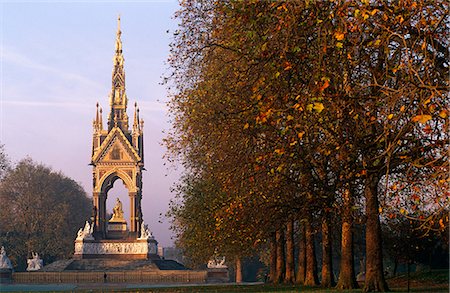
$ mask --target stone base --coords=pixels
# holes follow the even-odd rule
[[[154,259],[157,255],[157,241],[153,239],[123,240],[124,239],[118,240],[109,239],[105,240],[75,240],[75,248],[74,259],[91,259],[95,258],[102,259],[130,259],[134,260],[145,259]]]
[[[110,239],[123,239],[128,237],[129,232],[127,227],[127,223],[124,221],[110,221],[108,222],[107,231],[107,238]]]
[[[230,281],[228,268],[208,268],[207,271],[207,282],[210,283],[225,283]]]

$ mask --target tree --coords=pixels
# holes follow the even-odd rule
[[[190,174],[206,176],[217,184],[225,195],[220,199],[233,205],[232,214],[240,219],[239,226],[229,222],[220,226],[227,232],[249,226],[265,241],[298,213],[310,216],[307,227],[325,211],[344,211],[343,248],[345,259],[340,287],[353,287],[351,239],[351,207],[362,197],[365,204],[366,222],[367,273],[365,291],[384,291],[388,289],[383,275],[382,246],[379,213],[382,182],[389,182],[392,175],[419,168],[415,175],[445,171],[447,137],[443,130],[448,123],[445,92],[448,88],[448,40],[444,37],[448,19],[448,5],[443,1],[392,2],[378,1],[318,1],[313,4],[308,1],[281,2],[235,1],[204,2],[184,1],[178,15],[181,25],[172,45],[172,57],[169,61],[173,69],[172,81],[176,88],[170,106],[174,119],[174,131],[167,141],[170,152],[180,158]],[[308,283],[315,284],[312,248],[308,229],[306,262]],[[336,208],[343,194],[345,198],[343,208]],[[302,271],[298,280],[304,279]]]
[[[72,255],[74,246],[73,242],[76,237],[77,230],[82,227],[90,215],[92,210],[91,202],[80,185],[71,179],[27,158],[22,160],[7,173],[0,183],[0,199],[3,207],[0,211],[0,241],[6,247],[15,266],[20,270],[25,268],[26,258],[30,256],[32,252],[37,252],[43,257],[45,264],[57,259],[66,258]]]
[[[10,161],[7,155],[5,150],[4,145],[0,144],[0,180],[3,178],[8,171],[10,167]]]

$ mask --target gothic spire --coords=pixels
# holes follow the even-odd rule
[[[127,104],[128,100],[125,91],[125,82],[124,59],[122,52],[122,47],[120,21],[120,16],[119,14],[117,29],[115,45],[115,54],[113,58],[112,85],[112,89],[110,95],[110,100],[111,112],[109,116],[108,123],[108,130],[110,130],[116,125],[125,131],[128,131],[128,117],[126,113]]]

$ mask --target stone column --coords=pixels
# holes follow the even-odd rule
[[[129,192],[130,202],[130,232],[134,233],[137,232],[137,227],[136,220],[137,216],[136,197],[136,192]]]
[[[106,215],[106,194],[101,192],[94,192],[93,195],[94,202],[94,206],[97,208],[97,212],[96,223],[97,230],[105,239],[106,235],[106,226],[107,222]]]
[[[99,195],[101,194],[98,192],[94,192],[93,195],[93,204],[96,209],[97,213],[97,215],[95,221],[95,225],[98,232],[101,232],[102,230],[101,219],[100,200]]]

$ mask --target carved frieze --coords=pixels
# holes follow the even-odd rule
[[[140,255],[145,254],[157,254],[157,245],[156,241],[146,242],[89,242],[75,241],[75,255],[82,255],[86,254],[89,255],[128,254],[136,254]]]

